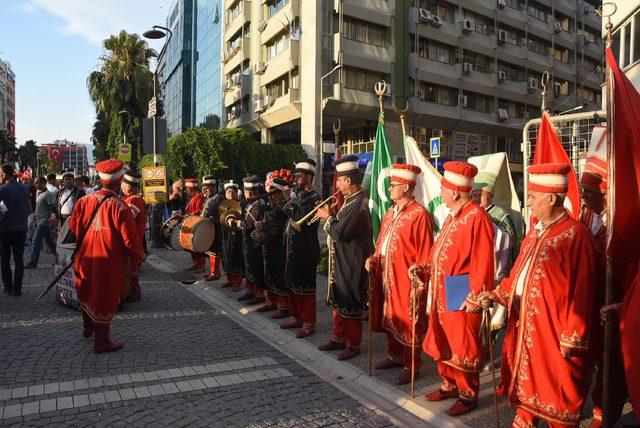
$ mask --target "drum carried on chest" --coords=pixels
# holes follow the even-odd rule
[[[162,225],[161,232],[161,237],[162,241],[165,246],[174,250],[179,251],[183,250],[182,246],[180,242],[180,235],[181,225],[183,218],[180,216],[174,216],[168,220]]]
[[[180,238],[180,242],[183,248],[192,252],[203,253],[209,250],[214,242],[215,234],[215,227],[213,221],[196,215],[192,215],[185,218],[181,225]]]

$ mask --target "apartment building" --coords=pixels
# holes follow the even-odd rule
[[[542,73],[549,70],[548,107],[556,113],[576,108],[593,109],[600,105],[604,66],[600,18],[595,12],[597,0],[259,0],[225,0],[223,40],[223,101],[228,127],[242,127],[259,135],[264,143],[300,143],[310,155],[320,159],[324,147],[319,141],[334,143],[332,126],[339,118],[341,126],[339,146],[342,153],[355,153],[366,159],[372,150],[379,106],[374,84],[382,79],[390,85],[390,92],[384,101],[387,131],[393,154],[402,158],[401,130],[390,101],[401,107],[408,104],[409,130],[426,149],[430,136],[442,136],[443,160],[461,158],[496,150],[507,151],[513,161],[521,160],[520,137],[522,127],[527,120],[540,114]]]
[[[9,62],[0,59],[0,130],[7,130],[12,137],[15,137],[15,74],[12,70]]]
[[[613,26],[612,31],[613,38],[612,49],[618,63],[621,68],[632,82],[636,88],[640,89],[640,0],[614,0],[618,10],[611,18]],[[606,39],[605,25],[608,20],[604,19],[602,25],[602,37]],[[605,12],[610,12],[610,8],[606,7]]]

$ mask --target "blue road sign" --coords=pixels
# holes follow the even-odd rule
[[[430,139],[430,157],[433,158],[439,158],[440,156],[440,138],[438,137],[434,137]]]

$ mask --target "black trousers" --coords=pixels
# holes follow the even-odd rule
[[[0,233],[0,267],[2,279],[5,290],[16,292],[21,291],[23,278],[24,266],[24,262],[23,258],[26,239],[26,232],[4,231]],[[14,258],[15,268],[15,272],[12,272],[10,263],[12,252]]]

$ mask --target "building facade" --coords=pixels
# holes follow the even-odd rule
[[[620,67],[638,90],[640,90],[640,0],[614,0],[617,7],[616,13],[611,17],[613,38],[612,50]],[[605,38],[606,34],[604,26],[607,21],[605,18],[602,27],[602,37]]]
[[[340,120],[340,141],[336,142],[342,153],[358,153],[365,157],[372,151],[379,104],[374,91],[375,82],[383,80],[390,84],[390,95],[384,98],[385,122],[393,155],[402,158],[402,138],[397,116],[392,109],[393,98],[399,108],[408,104],[408,130],[427,151],[430,136],[441,136],[443,160],[461,158],[494,151],[506,151],[513,162],[521,160],[521,134],[524,123],[540,114],[543,71],[549,71],[548,108],[556,113],[583,106],[586,111],[600,106],[604,66],[603,59],[604,45],[600,37],[601,19],[595,12],[596,0],[323,0],[313,1],[291,0],[226,0],[223,39],[223,76],[224,106],[228,127],[242,127],[259,135],[264,143],[300,143],[310,156],[320,159],[321,141],[334,143],[332,125]],[[330,74],[338,64],[343,67]]]
[[[0,129],[8,131],[11,137],[15,137],[15,75],[9,63],[0,59]]]
[[[87,175],[89,171],[89,167],[87,153],[87,146],[70,141],[66,140],[57,140],[50,144],[39,145],[38,149],[47,152],[47,156],[57,164],[61,171],[71,171],[76,174]]]

